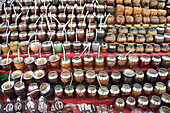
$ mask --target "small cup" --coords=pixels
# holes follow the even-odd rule
[[[62,71],[61,76],[60,74],[61,80],[64,84],[65,84],[69,83],[71,79],[71,73],[68,71]]]
[[[139,70],[136,70],[134,78],[134,81],[138,83],[142,83],[144,80],[144,75],[143,71]]]
[[[124,67],[126,65],[127,59],[125,55],[124,54],[120,54],[118,55],[117,56],[117,63],[118,67]]]
[[[48,60],[51,68],[54,69],[58,69],[60,66],[60,57],[57,53],[56,55],[52,55],[48,57]]]
[[[11,78],[15,83],[21,80],[20,79],[20,78],[22,75],[23,74],[21,70],[16,70],[11,73]]]
[[[76,94],[77,98],[84,98],[86,95],[86,89],[84,85],[80,84],[76,87]]]
[[[39,87],[37,83],[36,82],[32,82],[34,83],[29,84],[28,89],[29,94],[31,92],[33,92],[30,96],[35,99],[38,99],[39,97],[39,92],[38,91],[34,92],[33,91],[37,90]]]
[[[101,44],[101,48],[103,52],[106,52],[108,48],[108,44],[105,42],[104,42]]]
[[[51,40],[50,42],[48,41],[44,41],[42,44],[42,51],[46,52],[44,53],[48,55],[51,54],[51,49],[52,45],[51,44]]]
[[[164,35],[165,41],[166,43],[170,42],[170,33],[165,33]]]
[[[131,93],[131,89],[130,85],[126,84],[123,84],[121,88],[121,92],[122,96],[129,96]]]
[[[117,110],[123,111],[125,107],[125,103],[123,99],[122,98],[118,98],[115,100],[115,104],[114,105]]]
[[[149,67],[151,59],[149,55],[142,55],[140,58],[140,66],[143,67]]]
[[[78,28],[77,33],[78,40],[82,42],[82,40],[83,42],[85,38],[85,34],[84,29],[79,29]]]
[[[140,96],[142,92],[142,88],[140,84],[136,83],[133,85],[132,92],[133,95],[135,96],[133,97]]]
[[[113,84],[117,84],[120,83],[121,79],[121,73],[118,71],[113,71],[111,74],[111,79],[112,77]]]
[[[52,100],[54,97],[53,89],[51,87],[49,83],[42,83],[40,86],[40,91],[41,95],[42,95],[48,100]]]
[[[31,51],[32,51],[36,54],[38,54],[41,47],[41,44],[38,40],[34,41],[36,40],[32,40],[30,45]]]
[[[43,57],[39,58],[37,58],[34,63],[35,63],[38,69],[46,70],[47,68],[47,58]]]
[[[169,67],[170,65],[170,55],[166,54],[162,55],[162,66],[165,67]]]
[[[25,68],[24,59],[23,57],[15,57],[13,60],[15,68],[21,70],[23,70]]]
[[[22,53],[27,54],[28,54],[28,45],[29,45],[28,41],[22,41],[19,43],[19,47]]]
[[[158,80],[164,82],[167,80],[168,75],[168,71],[164,68],[160,68],[158,69],[158,73],[159,77],[158,75]]]
[[[121,44],[118,44],[117,48],[117,52],[120,53],[126,52],[125,51],[125,45]],[[127,50],[126,48],[126,51],[129,51],[129,47],[126,46]]]
[[[34,82],[33,75],[34,75],[33,71],[26,71],[25,73],[24,71],[23,78],[23,79],[27,85],[28,85]]]
[[[82,83],[84,80],[84,75],[83,70],[79,69],[76,69],[73,74],[74,76],[74,81],[80,83]]]
[[[8,71],[11,70],[13,65],[12,64],[12,58],[5,58],[1,60],[0,61],[0,65],[3,67],[1,68]]]
[[[157,34],[155,37],[154,41],[156,41],[154,42],[159,44],[164,42],[164,36],[160,34]]]
[[[32,70],[36,68],[36,66],[34,62],[35,62],[35,57],[31,56],[29,57],[28,57],[24,59],[24,63],[27,65],[28,69]]]
[[[66,52],[66,54],[70,54],[71,50],[71,42],[69,41],[65,41],[63,44],[63,46]]]
[[[33,75],[34,78],[37,83],[40,84],[44,83],[46,80],[45,71],[43,70],[36,70]]]
[[[156,82],[156,84],[154,88],[154,91],[156,95],[160,95],[164,93],[166,93],[166,85],[162,82]]]
[[[110,88],[110,95],[113,97],[117,97],[119,95],[120,91],[119,87],[116,85],[112,85]]]
[[[74,41],[73,44],[73,50],[75,54],[79,54],[81,50],[81,42],[79,41]]]
[[[58,82],[58,75],[56,71],[50,71],[48,74],[48,81],[52,84],[57,84]]]
[[[87,70],[92,70],[93,68],[93,56],[89,54],[88,54],[86,55],[85,55],[83,59],[84,69]]]
[[[153,111],[157,110],[160,106],[161,104],[161,100],[158,96],[154,95],[153,95],[150,100],[149,108]]]
[[[159,44],[154,44],[154,49],[153,47],[154,51],[155,52],[157,53],[161,51],[161,48]]]
[[[113,43],[109,43],[108,48],[108,52],[111,53],[115,53],[116,51],[116,45]]]
[[[161,57],[157,55],[153,55],[152,58],[151,66],[155,67],[159,67],[161,63]]]
[[[126,83],[130,84],[133,83],[133,78],[135,74],[133,70],[129,69],[125,69],[123,72],[124,77],[123,78],[123,82]]]
[[[10,49],[12,52],[12,54],[16,56],[17,54],[18,56],[18,47],[19,49],[18,45],[18,41],[11,41],[9,47],[10,45]],[[19,53],[20,55],[20,52]]]
[[[138,104],[137,105],[139,109],[146,110],[148,107],[148,103],[149,103],[148,99],[144,96],[140,96],[138,99]]]
[[[89,99],[90,98],[95,98],[97,93],[96,86],[94,85],[89,85],[87,91]]]
[[[68,85],[66,86],[64,91],[67,98],[73,98],[74,96],[74,89],[72,85],[70,85],[72,86]]]
[[[146,77],[148,82],[153,83],[157,80],[158,74],[156,70],[152,69],[148,69],[146,73],[147,77]]]
[[[54,41],[54,49],[57,53],[61,53],[62,51],[62,43],[60,41],[56,41],[55,43]]]
[[[61,85],[56,85],[54,88],[54,95],[60,98],[63,97],[63,89]]]
[[[61,57],[61,63],[60,61],[61,69],[64,70],[71,70],[71,62],[70,57],[65,57],[65,58],[64,60],[64,56],[62,59]]]
[[[145,83],[143,87],[143,95],[148,96],[152,95],[153,93],[153,86],[149,83]]]
[[[91,42],[85,41],[83,43],[83,49],[84,49],[87,47],[91,47]],[[88,49],[86,49],[87,50],[83,53],[87,54],[88,53]]]
[[[82,59],[78,56],[74,56],[72,60],[72,63],[73,69],[82,69],[82,64],[83,66],[82,62]]]
[[[115,56],[111,55],[108,55],[106,58],[106,64],[108,68],[113,68],[114,67],[116,63],[116,59]]]
[[[129,55],[128,58],[128,64],[129,68],[132,68],[138,66],[139,62],[139,60],[138,56],[134,55]]]
[[[100,84],[101,82],[102,87],[103,85],[106,86],[109,84],[109,78],[108,73],[104,71],[101,71],[98,73],[98,77]]]
[[[16,95],[21,97],[22,99],[26,99],[26,88],[24,82],[18,81],[19,82],[15,83],[14,88]]]
[[[96,56],[95,61],[95,70],[100,71],[104,70],[105,66],[105,64],[104,57],[102,56]]]
[[[1,87],[3,93],[11,99],[12,99],[12,100],[16,98],[16,95],[14,91],[14,81],[9,81],[11,82],[7,81],[3,83]]]
[[[107,87],[106,86],[102,86],[101,88],[100,86],[98,91],[99,97],[100,99],[104,99],[108,98],[109,91]]]
[[[126,100],[126,108],[131,111],[134,109],[135,109],[136,101],[133,97],[128,97]]]
[[[85,75],[85,79],[88,84],[91,84],[95,82],[96,78],[95,72],[91,70],[88,70]]]
[[[37,37],[38,35],[38,39],[40,42],[44,42],[45,41],[47,36],[45,31],[43,30],[39,30],[41,31],[38,31]],[[37,44],[38,46],[38,41]]]
[[[94,31],[90,30],[92,31],[88,31],[86,34],[86,38],[87,36],[88,41],[92,42],[94,40],[95,36],[94,35]]]
[[[161,106],[158,111],[158,113],[169,113],[170,112],[170,108],[166,106]]]
[[[161,99],[162,103],[160,104],[167,106],[169,106],[170,100],[170,95],[167,93],[165,93],[161,95]]]
[[[95,53],[97,53],[99,49],[100,43],[98,41],[94,41],[92,44],[92,51]]]
[[[3,53],[3,55],[7,55],[7,54],[10,49],[9,44],[3,43],[1,45],[1,49]]]

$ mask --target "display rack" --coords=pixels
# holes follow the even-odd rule
[[[170,54],[170,52],[166,53],[161,52],[157,53],[153,53],[151,54],[145,53],[129,53],[132,54],[137,55],[140,59],[140,57],[145,54],[150,56],[151,57],[155,55],[162,56],[164,54]],[[116,70],[122,72],[123,70],[128,68],[127,66],[120,68],[119,68],[115,66],[115,67],[111,69],[107,69],[103,70],[110,74],[112,71]],[[105,59],[108,55],[112,55],[117,56],[118,54],[122,54],[126,55],[127,53],[128,52],[120,53],[114,52],[116,53],[101,52],[101,54]],[[56,71],[60,73],[63,71],[60,69],[52,69],[50,68],[48,62],[47,64],[48,66],[46,67],[48,67],[46,71],[48,72],[51,71]],[[149,69],[149,67],[145,67],[141,68],[142,67],[138,66],[131,69],[136,70],[147,71],[145,70]],[[74,56],[78,56],[81,54],[74,54],[72,51],[70,54],[66,54],[66,56],[70,57],[71,60]],[[36,54],[32,53],[29,55],[32,56],[36,58],[39,58],[39,55],[34,55]],[[99,54],[97,54],[90,52],[90,53],[93,57],[94,59],[97,55]],[[44,53],[42,53],[42,57],[45,57],[47,58],[51,55],[47,55]],[[9,73],[9,71],[6,71],[1,69],[0,72],[1,73]],[[18,56],[10,55],[9,54],[9,58],[14,58]],[[28,55],[22,54],[20,56],[24,57],[24,58],[28,57]],[[29,70],[25,64],[25,69],[22,71],[27,71]],[[61,59],[63,56],[64,55],[60,53],[59,55]],[[87,54],[83,54],[81,57],[83,60],[83,57]],[[4,58],[6,58],[6,55],[0,55]],[[94,68],[93,71],[98,72],[100,71],[96,71]],[[170,66],[169,68],[166,69],[170,70]],[[72,72],[73,72],[73,70],[69,70]],[[85,72],[86,72],[86,70],[82,70]],[[128,53],[127,57],[129,55]],[[52,56],[52,53],[51,54]]]
[[[74,96],[74,98],[69,98],[63,97],[61,98],[64,104],[68,104],[72,103],[73,104],[77,104],[84,103],[97,105],[100,104],[113,104],[115,100],[115,98],[114,97],[110,97],[106,99],[102,100],[97,96],[95,97],[97,98],[88,98],[87,96],[84,98],[78,98]],[[139,57],[144,54],[146,54],[150,56],[151,58],[153,55],[157,55],[162,56],[164,54],[170,54],[170,52],[166,53],[160,52],[158,53],[154,53],[150,54],[144,53],[129,53],[132,54],[137,55]],[[115,67],[111,69],[107,69],[103,70],[105,71],[110,74],[111,74],[112,71],[116,70],[122,73],[123,70],[129,68],[126,66],[122,68]],[[128,52],[122,53],[115,53],[101,52],[101,55],[105,58],[109,55],[113,55],[115,56],[119,54],[123,54],[126,55],[127,53]],[[47,64],[47,68],[48,67],[46,71],[47,73],[51,71],[55,71],[59,74],[64,70],[58,69],[51,69],[49,66],[49,64]],[[130,69],[137,70],[146,71],[151,67],[146,67],[142,68],[139,66],[135,67]],[[66,54],[66,56],[70,57],[71,59],[75,56],[79,56],[81,54],[74,54],[72,51],[70,54]],[[6,101],[7,97],[5,94],[1,93],[0,94],[1,95],[0,97],[4,103]],[[39,58],[39,55],[35,55],[34,53],[31,53],[31,56],[34,56],[35,58]],[[9,71],[1,70],[0,69],[0,73],[9,73]],[[94,58],[99,54],[97,54],[90,52],[90,53]],[[47,58],[51,55],[45,55],[47,54],[43,53],[42,56]],[[53,101],[54,100],[48,100],[47,102],[51,105]],[[127,109],[126,109],[122,112],[129,113],[131,112]],[[25,58],[29,56],[27,55],[21,54],[20,56],[24,57]],[[25,69],[22,71],[24,72],[29,70],[25,65]],[[10,58],[14,58],[18,56],[9,55]],[[145,110],[147,111],[140,110],[143,112],[148,112],[151,110],[149,109]],[[61,59],[63,56],[63,54],[59,54]],[[5,55],[0,55],[4,58],[7,56]],[[92,70],[96,72],[97,73],[100,71],[96,71],[95,69]],[[122,97],[125,101],[127,97]],[[149,95],[149,97],[147,97],[148,99],[153,95]],[[85,54],[84,54],[80,57],[83,58]],[[168,70],[170,70],[170,66],[169,68],[165,68]],[[75,70],[69,70],[72,72]],[[135,97],[136,100],[139,97]],[[86,70],[82,70],[85,72],[86,72]],[[120,94],[119,97],[121,97],[122,96]],[[116,112],[117,112],[117,110],[113,111]],[[23,102],[25,103],[25,99]],[[157,68],[159,68],[158,66]],[[131,96],[133,96],[132,94]],[[13,101],[15,101],[14,99]],[[157,112],[156,110],[155,112]],[[78,111],[78,108],[77,109]]]
[[[156,109],[155,113],[159,111],[162,106],[167,106],[170,111],[169,104],[166,100],[162,95],[166,93],[170,94],[170,61],[166,59],[170,56],[170,0],[83,0],[1,0],[0,17],[0,52],[0,65],[0,85],[4,86],[0,90],[0,98],[3,104],[8,100],[6,95],[10,96],[11,101],[15,103],[16,99],[12,100],[15,97],[19,97],[24,98],[23,103],[27,103],[31,95],[38,104],[38,98],[43,96],[45,100],[50,98],[52,100],[47,100],[50,110],[56,95],[63,95],[60,97],[64,105],[72,104],[72,109],[74,113],[80,113],[80,109],[78,105],[86,104],[95,105],[97,113],[103,113],[104,110],[97,111],[98,106],[105,104],[108,108],[110,104],[114,106],[112,112],[107,109],[107,113],[135,113],[129,111],[128,103],[133,103],[132,108],[137,108],[136,112],[149,113]],[[27,64],[31,63],[28,67],[24,61],[28,56],[35,57],[35,66],[32,59],[28,59]],[[88,77],[86,68],[91,66],[95,73],[90,72]],[[161,62],[153,59],[155,54],[161,57]],[[122,58],[116,56],[121,54],[126,55],[127,62]],[[8,57],[13,59],[12,64],[7,58],[6,60],[8,52],[10,53]],[[90,61],[92,56],[83,58],[87,54],[92,55],[94,61]],[[35,68],[27,75],[23,72],[30,71],[30,68]],[[88,49],[88,53],[81,54],[85,48]],[[114,57],[106,57],[109,55],[114,55],[117,61],[113,61]],[[27,110],[32,108],[30,104],[26,104]],[[144,85],[144,83],[151,83],[150,88]],[[79,58],[73,59],[74,56],[81,56],[81,62]],[[63,69],[71,71],[63,74]],[[29,83],[37,82],[32,87]],[[6,112],[8,109],[6,104],[4,111]],[[83,66],[78,71],[74,69]],[[157,99],[151,99],[155,94]],[[127,97],[133,97],[132,102]],[[45,59],[37,59],[41,57],[47,58]],[[62,86],[56,88],[56,84]],[[92,84],[95,87],[87,87]],[[21,71],[15,71],[16,69],[21,69]],[[80,52],[78,55],[73,52]],[[56,57],[52,56],[53,54],[57,54]],[[14,70],[17,75],[13,75]],[[48,73],[54,71],[58,73]],[[142,101],[141,96],[145,96]],[[122,98],[119,102],[117,98]],[[122,104],[123,102],[124,106],[117,106]],[[40,107],[45,108],[44,104]],[[22,54],[27,52],[31,54]],[[24,59],[18,59],[22,56]],[[157,62],[159,66],[156,68]],[[68,86],[72,86],[73,90]],[[36,95],[34,90],[37,90]],[[62,53],[55,53],[60,51]],[[67,54],[70,50],[72,52]],[[14,60],[17,56],[19,58]],[[66,59],[65,56],[70,58]],[[114,68],[112,67],[115,62]],[[163,57],[164,54],[168,54]],[[152,68],[154,70],[148,70]],[[115,73],[111,72],[119,71]],[[38,110],[39,105],[36,109]],[[133,56],[128,56],[133,54]]]

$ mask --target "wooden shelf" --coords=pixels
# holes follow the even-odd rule
[[[153,55],[157,55],[162,56],[164,54],[170,54],[170,52],[166,53],[160,52],[158,53],[154,53],[150,54],[146,53],[129,53],[132,54],[137,55],[139,57],[143,55],[144,54],[149,55],[151,58]],[[128,52],[121,53],[115,52],[115,53],[101,52],[101,54],[103,57],[107,57],[109,55],[114,55],[115,56],[119,54],[123,54],[126,55],[127,53]],[[81,54],[76,54],[73,52],[69,53],[71,54],[67,54],[65,55],[71,58],[75,57],[73,56],[78,56]],[[42,55],[40,56],[48,58],[51,54],[52,55],[54,54],[52,53],[48,55],[43,52],[42,51]],[[39,58],[40,57],[38,53],[38,55],[36,55],[33,53],[31,53],[30,56],[34,56],[35,58]],[[97,54],[90,52],[90,54],[94,57],[98,55],[99,54]],[[29,56],[25,54],[24,54],[19,55],[25,58]],[[10,56],[9,54],[9,58],[14,58],[18,56],[15,56],[11,54]],[[6,55],[0,55],[4,58],[5,58],[8,56]],[[62,56],[63,58],[63,54],[62,53],[59,54],[61,58]],[[81,58],[82,58],[87,54],[83,54]]]
[[[104,71],[108,72],[109,73],[110,73],[115,70],[122,72],[123,70],[128,68],[127,65],[126,67],[120,68],[116,67],[111,69],[105,69]],[[115,53],[101,52],[101,55],[105,58],[109,55],[113,55],[115,56],[119,54],[125,54],[125,55],[128,53],[117,53],[117,52]],[[60,73],[63,71],[60,69],[52,69],[50,68],[48,62],[47,64],[47,68],[48,66],[47,72],[51,71],[54,70],[52,71],[56,71]],[[157,55],[162,56],[164,54],[170,54],[170,52],[166,53],[158,52],[160,53],[158,53],[146,54],[148,55],[151,57],[154,55]],[[136,67],[131,69],[136,70],[140,70],[145,71],[149,69],[149,67],[146,67],[142,68],[139,66]],[[66,54],[66,56],[70,57],[71,59],[75,56],[79,56],[81,54],[74,54],[72,51],[70,54]],[[131,53],[129,54],[134,54],[138,56],[139,57],[144,54],[145,54],[147,53]],[[51,55],[46,55],[45,53],[42,53],[42,57],[45,57],[47,58]],[[35,58],[39,58],[39,55],[36,55],[32,53],[31,52],[31,56],[34,56]],[[9,73],[9,71],[6,71],[1,69],[0,72],[1,73]],[[91,53],[93,52],[89,53],[94,57],[95,57],[99,54]],[[20,56],[24,57],[25,58],[29,56],[27,55],[21,54]],[[9,55],[10,58],[14,58],[18,56]],[[28,71],[29,69],[27,67],[26,65],[24,71]],[[61,59],[63,56],[63,54],[59,54],[60,56]],[[83,60],[83,58],[85,55],[84,53],[81,57]],[[5,55],[0,55],[4,58],[7,56]],[[96,71],[94,68],[93,71],[95,71],[97,73],[100,71]],[[86,70],[82,70],[85,72],[86,72]],[[170,70],[170,68],[167,69]],[[70,71],[73,72],[73,70]]]
[[[123,71],[123,70],[128,68],[126,65],[125,67],[121,68],[115,67],[111,69],[106,69],[102,70],[102,71],[106,71],[109,75],[110,74],[114,71],[124,72]],[[138,70],[144,71],[144,72],[151,68],[152,67],[145,67],[141,68],[140,66],[136,66],[138,67],[130,68],[131,69],[135,71]],[[59,73],[59,74],[64,70],[58,69],[54,69],[48,68],[46,71],[47,73],[51,71],[55,71]],[[9,71],[6,71],[1,69],[0,72],[1,73],[9,73]],[[27,71],[31,71],[25,66],[25,70],[24,68],[23,72]],[[92,70],[96,73],[100,72],[100,71],[96,71],[95,69]],[[84,70],[83,68],[83,72],[86,72],[88,70]],[[75,71],[73,70],[73,69],[69,71],[71,72]],[[170,66],[169,68],[167,68],[165,69],[170,70]],[[32,71],[38,70],[36,69]],[[49,67],[49,65],[46,66]],[[157,68],[159,68],[158,66]],[[15,68],[14,70],[16,70]]]

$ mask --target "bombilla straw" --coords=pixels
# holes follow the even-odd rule
[[[71,76],[70,87],[72,84],[73,78],[72,73],[71,71]]]
[[[7,63],[8,63],[10,51],[10,49],[7,54]]]
[[[35,90],[27,94],[27,96],[28,96],[36,92],[40,91],[40,89],[36,89],[38,90]]]
[[[131,50],[124,56],[126,56],[132,52],[136,50],[134,49],[132,50]]]
[[[63,50],[64,58],[64,63],[65,61],[65,56],[66,58],[65,54],[65,50],[63,46]]]
[[[39,51],[41,62],[42,65],[42,55],[41,54],[42,44]]]
[[[98,51],[98,58],[100,55],[100,50],[101,46],[99,46]]]
[[[83,51],[79,57],[81,58],[81,57],[86,50],[89,46],[87,46]]]
[[[107,20],[110,15],[110,13],[109,13],[106,18],[104,22],[104,24],[105,24]]]
[[[21,74],[20,83],[20,87],[22,83],[23,74]]]
[[[91,47],[89,43],[88,55],[89,53],[90,55],[90,47]]]
[[[23,7],[19,0],[17,0],[18,4],[22,7]],[[5,0],[5,1],[6,1],[7,0]]]
[[[10,82],[11,84],[10,78],[12,71],[11,69],[8,76],[8,83],[10,88]]]
[[[30,49],[28,45],[28,51],[29,59],[31,57],[30,54]]]
[[[99,85],[102,89],[102,86],[99,80],[99,77],[96,73],[97,80],[99,84]]]
[[[61,23],[57,20],[59,19],[55,18],[52,14],[52,18],[56,20],[59,25],[61,25]]]
[[[51,44],[53,49],[53,55],[55,55],[55,51],[53,42],[51,40]]]

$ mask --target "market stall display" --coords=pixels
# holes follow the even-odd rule
[[[14,111],[41,112],[49,111],[52,112],[62,111],[67,112],[98,112],[111,113],[115,111],[131,112],[135,110],[139,112],[146,111],[155,111],[161,113],[166,113],[170,112],[170,93],[170,18],[170,2],[165,0],[29,0],[25,1],[19,0],[5,0],[0,2],[0,24],[0,46],[1,50],[0,65],[1,88],[2,92],[0,98],[0,111],[7,112]],[[7,75],[4,80],[2,73]],[[15,105],[21,105],[20,109]]]

